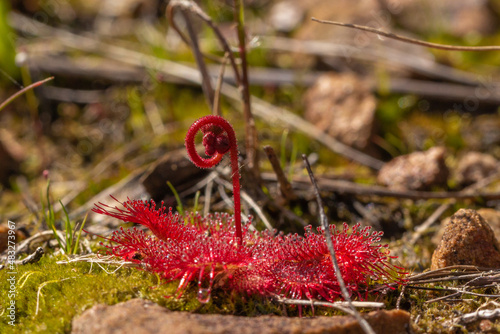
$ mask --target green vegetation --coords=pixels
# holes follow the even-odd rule
[[[58,201],[64,213],[64,229],[63,236],[60,235],[56,226],[56,217],[53,206],[51,203],[50,194],[50,181],[47,182],[46,197],[46,204],[42,199],[41,203],[45,221],[48,226],[53,232],[53,236],[57,241],[60,248],[67,255],[77,254],[80,241],[81,234],[87,219],[86,215],[83,221],[77,224],[73,224],[70,220],[67,210],[61,200]],[[47,205],[47,209],[45,211],[45,205]]]
[[[177,283],[165,284],[160,282],[157,276],[132,268],[121,268],[117,265],[106,265],[92,264],[85,262],[75,262],[67,264],[56,264],[57,261],[67,260],[67,257],[47,254],[37,263],[17,267],[16,276],[16,325],[13,330],[5,321],[0,322],[0,333],[25,333],[29,332],[66,333],[70,330],[72,317],[97,304],[102,303],[111,305],[134,298],[146,298],[174,310],[194,311],[201,306],[192,290],[188,290],[181,299],[167,298],[163,297],[175,295]],[[7,278],[12,275],[5,269],[0,271],[0,300],[5,301],[10,300],[7,295],[9,290]],[[6,305],[2,304],[0,312],[3,316],[7,313]]]
[[[15,33],[13,31],[9,26],[7,17],[9,12],[10,6],[9,1],[2,1],[0,4],[0,63],[1,65],[0,70],[8,75],[15,77],[19,76],[19,72],[15,64],[15,49],[14,45],[16,37]],[[0,75],[0,82],[9,81],[4,75]]]

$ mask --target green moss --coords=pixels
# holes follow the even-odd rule
[[[9,283],[8,278],[15,276],[16,285],[16,325],[13,332],[7,321],[0,322],[0,333],[46,332],[55,333],[62,333],[70,331],[72,318],[89,308],[97,304],[102,303],[111,305],[134,298],[145,298],[174,310],[194,311],[201,306],[192,290],[188,290],[181,299],[163,297],[174,295],[177,286],[175,282],[168,284],[159,281],[155,275],[132,268],[124,268],[114,271],[116,267],[106,268],[108,273],[96,264],[91,264],[83,262],[67,264],[57,264],[56,261],[64,259],[44,256],[39,263],[18,267],[15,275],[10,274],[7,269],[0,271],[0,297],[2,301],[0,313],[5,317],[7,304],[10,300],[9,295]]]
[[[482,306],[484,307],[491,298],[481,297],[465,294],[459,297],[448,300],[442,300],[430,303],[428,301],[435,298],[451,294],[451,292],[444,292],[435,291],[410,289],[409,294],[405,297],[411,306],[410,309],[413,330],[417,333],[432,333],[455,332],[460,333],[475,332],[479,332],[479,321],[474,322],[466,325],[457,325],[450,327],[446,322],[451,320],[464,314],[475,312]],[[427,284],[426,287],[435,288],[459,287],[457,282],[447,281],[436,284]],[[494,295],[498,293],[498,288],[490,289],[481,288],[473,291],[477,293],[490,293]],[[492,320],[493,327],[497,328],[500,324],[499,320]]]

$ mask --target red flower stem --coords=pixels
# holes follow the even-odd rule
[[[223,154],[216,152],[211,158],[207,159],[200,156],[197,151],[195,145],[195,137],[197,133],[202,127],[211,126],[217,126],[223,129],[228,137],[230,148],[229,147],[232,175],[234,210],[234,215],[236,231],[236,236],[238,245],[242,245],[241,207],[240,190],[240,176],[238,162],[238,151],[237,142],[234,130],[230,123],[220,116],[214,115],[209,115],[199,119],[191,125],[186,135],[185,144],[188,155],[193,163],[200,168],[211,168],[215,166],[221,161]]]

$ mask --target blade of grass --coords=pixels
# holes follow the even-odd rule
[[[197,212],[198,210],[199,199],[200,195],[200,191],[198,190],[195,194],[194,205],[193,212]]]
[[[173,193],[176,199],[177,203],[176,210],[177,208],[178,213],[182,216],[184,215],[183,206],[179,196],[177,192],[174,187],[170,181],[167,181],[167,184]]]
[[[77,249],[80,241],[81,234],[87,219],[88,215],[88,213],[87,213],[84,219],[80,225],[74,247],[72,254],[76,254],[77,253]],[[76,231],[76,226],[75,228],[75,233]]]
[[[54,79],[54,77],[50,77],[43,80],[34,83],[24,88],[11,96],[6,100],[2,103],[0,105],[0,111],[1,111],[8,105],[17,98],[30,90],[39,86],[50,80]]]
[[[59,202],[60,203],[62,208],[65,215],[65,232],[66,244],[66,248],[65,250],[67,255],[71,254],[71,251],[73,239],[73,233],[71,223],[68,212],[67,211],[64,205],[60,199]]]
[[[57,232],[57,230],[55,226],[55,214],[53,210],[53,208],[50,201],[50,179],[47,183],[46,196],[47,206],[47,210],[44,209],[44,213],[45,219],[48,226],[53,232],[54,236],[56,239],[58,243],[60,248],[64,250],[64,248],[61,240]],[[42,202],[42,207],[44,208],[43,203],[43,199]]]

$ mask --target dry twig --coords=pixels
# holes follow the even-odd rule
[[[273,170],[276,175],[279,186],[280,192],[284,199],[288,200],[287,201],[296,199],[297,195],[294,192],[292,187],[290,183],[287,179],[282,168],[274,150],[271,146],[264,146],[264,150],[272,166]]]
[[[306,169],[307,169],[312,185],[313,183],[314,193],[317,201],[320,218],[320,221],[324,231],[327,246],[330,253],[336,276],[344,300],[348,303],[348,307],[352,310],[352,315],[354,316],[365,333],[370,334],[374,334],[373,330],[369,324],[359,313],[353,305],[348,291],[345,285],[338,263],[336,256],[329,225],[323,208],[323,204],[320,196],[318,187],[306,155],[302,155]]]
[[[354,312],[349,307],[351,306],[361,308],[383,308],[385,307],[384,303],[378,302],[351,301],[351,305],[347,302],[336,302],[332,303],[313,300],[306,300],[290,299],[279,296],[274,296],[274,300],[280,303],[293,305],[314,306],[318,306],[334,308],[354,316]]]
[[[432,299],[426,301],[425,303],[431,303],[439,301],[445,301],[454,300],[453,298],[459,297],[465,294],[483,297],[496,298],[500,295],[493,294],[479,293],[472,291],[476,289],[492,287],[497,285],[500,280],[500,269],[483,268],[467,265],[456,265],[429,271],[408,277],[408,283],[405,288],[409,289],[430,290],[438,292],[452,292],[452,293]],[[432,283],[434,284],[438,282],[445,283],[452,281],[466,281],[458,286],[423,286],[421,285]]]
[[[426,47],[444,50],[457,51],[496,51],[500,50],[500,46],[464,46],[448,45],[423,41],[399,35],[392,33],[386,32],[382,30],[356,24],[344,23],[326,20],[320,20],[313,17],[312,20],[323,24],[327,24],[345,27],[352,28],[365,31],[393,39],[401,41]]]
[[[201,82],[202,88],[209,106],[214,106],[214,90],[212,86],[211,79],[207,70],[207,68],[199,47],[198,40],[193,28],[189,15],[190,13],[185,10],[181,10],[186,26],[190,39],[190,43],[191,49],[195,57],[196,62],[201,76]],[[212,111],[214,114],[215,110]]]

